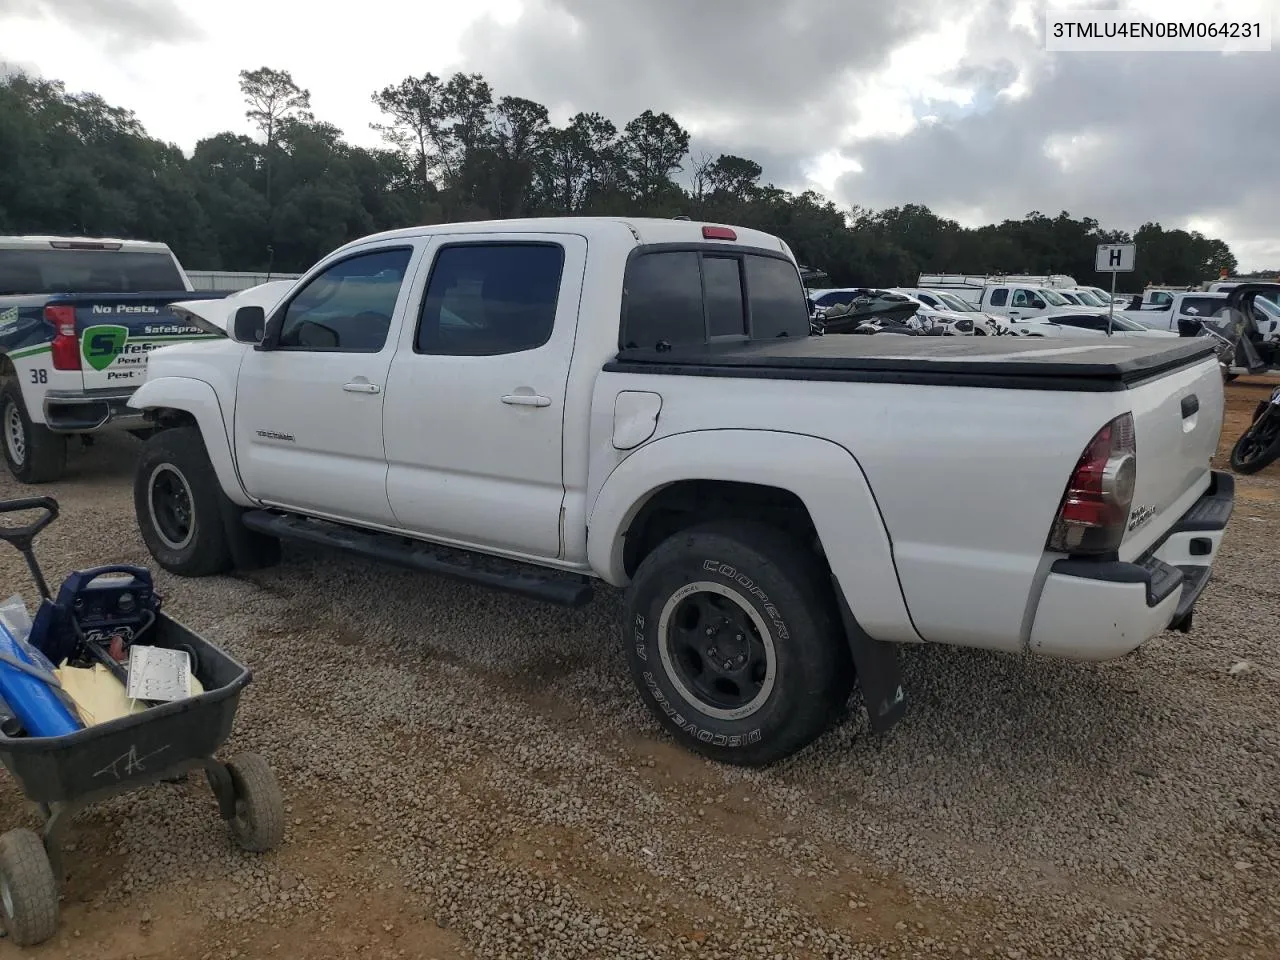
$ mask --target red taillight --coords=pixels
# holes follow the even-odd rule
[[[1117,550],[1124,537],[1136,482],[1136,442],[1132,414],[1126,413],[1114,419],[1097,432],[1079,459],[1069,481],[1047,542],[1047,550],[1068,554],[1107,553]]]
[[[736,241],[737,237],[736,232],[732,229],[726,227],[708,226],[703,226],[702,233],[704,239],[715,239],[732,241]]]
[[[45,320],[54,326],[55,335],[51,345],[52,363],[55,370],[81,370],[79,342],[76,330],[75,308],[71,306],[55,306],[46,306],[44,313]]]

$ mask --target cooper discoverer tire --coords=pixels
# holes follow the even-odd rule
[[[755,521],[707,522],[674,534],[657,546],[640,564],[624,599],[624,639],[629,670],[646,706],[684,748],[716,760],[744,766],[765,766],[798,752],[826,731],[844,708],[855,676],[826,569],[812,552],[778,529]]]
[[[60,479],[65,472],[67,457],[67,437],[50,430],[42,424],[33,423],[27,411],[19,383],[10,374],[0,386],[0,429],[3,433],[3,439],[0,443],[7,467],[16,480],[25,484],[42,484]]]
[[[137,523],[148,549],[159,564],[168,571],[185,577],[199,577],[226,572],[231,567],[232,557],[223,521],[220,498],[224,498],[198,428],[184,426],[164,430],[145,441],[135,472],[134,499]]]

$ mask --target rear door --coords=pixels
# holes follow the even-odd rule
[[[1011,312],[1009,305],[1010,293],[1009,288],[1002,286],[996,286],[985,289],[981,304],[983,309],[998,315],[1007,317],[1011,319],[1016,319]]]
[[[565,397],[587,254],[586,238],[577,235],[520,233],[439,236],[428,255],[432,261],[422,302],[409,319],[388,377],[388,402],[384,418],[388,467],[386,489],[399,526],[435,539],[538,558],[557,558],[561,553],[561,509],[565,498],[562,448]]]

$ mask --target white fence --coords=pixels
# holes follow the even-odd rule
[[[186,272],[196,292],[232,292],[245,289],[271,281],[295,279],[302,275],[285,273],[210,271],[187,270]]]

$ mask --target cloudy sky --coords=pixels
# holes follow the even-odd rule
[[[1226,238],[1245,269],[1280,267],[1280,112],[1280,43],[1267,53],[1045,53],[1045,8],[1131,9],[1171,17],[1219,11],[1224,18],[1279,19],[1280,0],[882,0],[466,0],[362,0],[356,5],[265,0],[0,0],[0,61],[59,79],[133,109],[152,134],[190,150],[201,137],[226,128],[249,132],[237,90],[237,71],[264,65],[287,70],[312,93],[316,115],[340,126],[355,143],[377,144],[370,92],[411,74],[479,71],[502,93],[545,102],[558,122],[580,109],[603,112],[620,126],[645,108],[669,111],[694,134],[694,150],[738,152],[762,162],[767,179],[794,190],[812,186],[841,204],[881,207],[919,201],[968,225],[1062,209],[1129,230],[1150,219]]]

